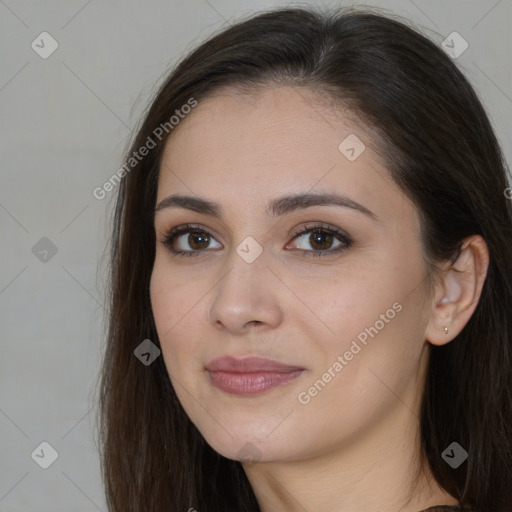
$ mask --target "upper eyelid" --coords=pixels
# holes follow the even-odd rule
[[[295,237],[303,232],[314,229],[323,229],[327,230],[338,231],[342,234],[345,234],[344,230],[329,224],[324,221],[308,221],[299,228],[295,228],[291,230],[294,234],[287,235]],[[162,230],[162,233],[167,236],[178,233],[196,230],[210,234],[215,231],[200,224],[192,223],[185,223],[176,226],[168,230]],[[349,236],[347,232],[346,236]]]
[[[352,236],[345,231],[329,224],[323,221],[310,221],[300,227],[292,230],[294,233],[287,236],[291,236],[291,240],[295,240],[297,237],[302,236],[316,229],[333,233],[336,237],[344,238],[351,243],[353,242]],[[195,231],[202,232],[209,234],[218,242],[216,235],[211,233],[212,230],[201,225],[189,223],[185,224],[179,225],[164,233],[164,242],[173,236],[175,240],[185,234]]]

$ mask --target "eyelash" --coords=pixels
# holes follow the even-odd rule
[[[305,234],[316,231],[325,234],[334,235],[343,244],[334,249],[320,250],[316,250],[310,251],[299,249],[298,250],[307,254],[307,257],[319,257],[336,254],[345,251],[351,246],[353,242],[351,238],[343,232],[338,229],[330,227],[322,223],[313,225],[307,225],[304,229],[297,233],[292,237],[292,241]],[[211,237],[210,233],[199,225],[187,224],[172,229],[161,243],[169,249],[174,255],[181,256],[198,256],[202,253],[209,251],[208,249],[185,251],[177,250],[173,248],[173,244],[176,238],[183,234],[194,232],[201,234],[207,234]]]

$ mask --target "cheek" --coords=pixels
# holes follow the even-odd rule
[[[369,368],[379,372],[390,383],[400,381],[403,375],[410,375],[418,361],[422,347],[422,330],[424,326],[421,307],[421,287],[416,286],[421,280],[421,270],[408,268],[404,261],[401,270],[394,265],[384,263],[373,267],[344,273],[344,279],[331,282],[323,289],[328,290],[325,294],[309,294],[311,308],[321,320],[314,321],[314,315],[308,315],[309,322],[308,337],[317,340],[317,350],[323,353],[322,363],[317,366],[316,378],[320,376],[335,364],[339,355],[343,357],[343,370],[338,371],[336,380],[342,388],[354,386],[359,387],[360,378],[366,382],[363,388],[367,389]],[[374,376],[374,385],[379,383]],[[405,373],[399,372],[400,367]]]
[[[200,334],[199,329],[204,328],[196,319],[203,314],[201,300],[206,291],[200,288],[200,283],[193,284],[182,278],[166,266],[155,261],[154,267],[150,282],[150,297],[152,310],[156,328],[166,366],[171,374],[178,375],[181,370],[192,363],[198,355],[200,340],[204,338]]]
[[[167,354],[175,338],[175,332],[179,323],[180,318],[183,318],[185,311],[182,310],[184,301],[178,285],[171,277],[164,267],[156,262],[155,263],[150,283],[150,293],[151,305],[156,328],[162,349],[164,360],[168,362]],[[181,297],[181,301],[177,300],[179,294]]]
[[[200,296],[201,292],[196,283],[194,284],[180,277],[179,273],[172,270],[163,256],[159,257],[157,254],[150,282],[150,296],[152,309],[155,321],[159,334],[167,332],[181,321],[196,302]],[[165,337],[160,341],[165,342]]]
[[[152,310],[155,322],[159,335],[161,335],[164,327],[170,328],[171,318],[174,310],[170,305],[175,303],[174,298],[174,288],[170,286],[170,282],[163,269],[163,267],[155,262],[150,282],[150,297]]]
[[[297,315],[298,319],[302,317],[308,319],[311,332],[313,326],[326,342],[337,349],[341,349],[363,330],[380,318],[378,316],[393,305],[393,292],[380,285],[376,285],[375,274],[382,273],[375,270],[366,269],[363,271],[359,269],[348,270],[344,269],[341,278],[330,279],[325,281],[323,287],[316,285],[317,290],[312,293],[311,283],[306,283],[302,292],[302,296],[307,298],[306,302],[311,312],[307,315]]]

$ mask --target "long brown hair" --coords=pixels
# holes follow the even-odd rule
[[[149,285],[155,254],[154,211],[161,155],[167,138],[173,136],[171,127],[158,139],[154,129],[169,122],[170,116],[193,98],[199,102],[222,87],[235,86],[249,90],[271,84],[307,86],[322,96],[349,107],[361,120],[380,134],[379,146],[394,180],[414,203],[420,215],[425,258],[434,269],[438,263],[454,259],[467,235],[481,234],[490,252],[489,270],[476,311],[460,334],[443,347],[432,347],[421,413],[422,454],[438,483],[455,498],[479,512],[504,512],[512,510],[512,479],[512,210],[504,192],[508,185],[506,165],[493,130],[478,96],[450,58],[434,43],[401,20],[372,11],[351,9],[325,11],[311,8],[286,8],[255,15],[234,25],[207,40],[183,59],[161,86],[136,134],[126,157],[127,161],[151,139],[157,145],[125,172],[117,188],[110,253],[108,332],[100,383],[100,421],[102,474],[110,512],[174,511],[225,512],[259,512],[257,501],[240,462],[222,457],[209,446],[187,416],[176,396],[161,356],[147,367],[134,356],[134,349],[147,338],[160,347],[150,304]],[[440,455],[455,440],[470,454],[464,464],[453,470]]]

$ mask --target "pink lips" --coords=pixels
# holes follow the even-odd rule
[[[215,359],[209,363],[206,367],[209,373],[212,384],[223,391],[233,394],[242,395],[249,395],[258,394],[286,383],[296,378],[302,374],[305,369],[301,367],[288,365],[269,359],[257,357],[249,357],[242,359],[238,359],[228,356]]]

